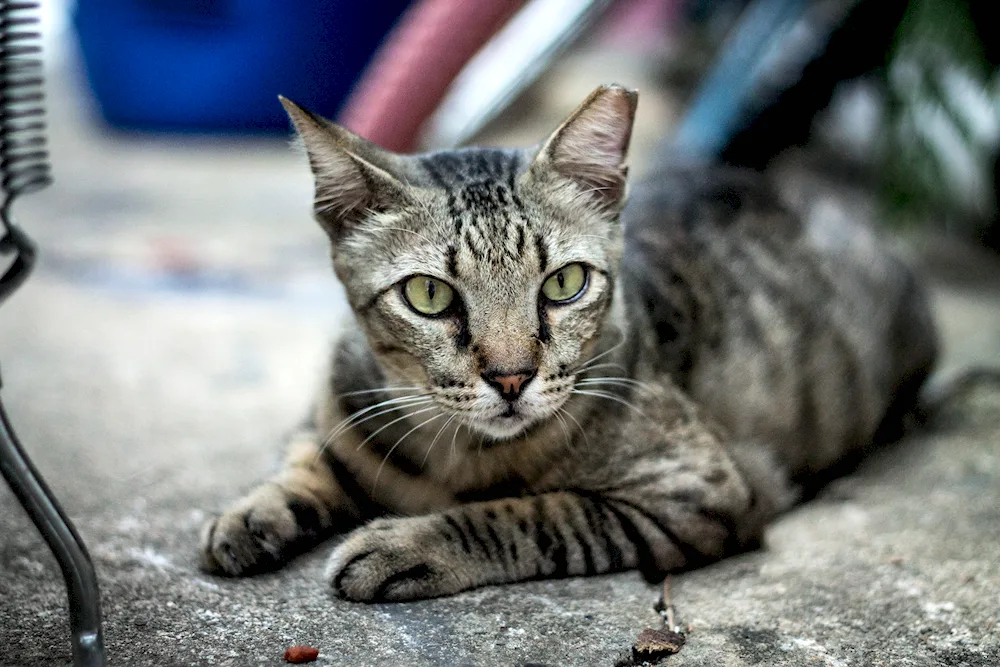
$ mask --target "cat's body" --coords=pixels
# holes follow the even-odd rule
[[[617,221],[624,198],[624,162],[635,96],[616,86],[598,90],[537,152],[476,149],[410,158],[388,155],[290,105],[317,176],[317,215],[333,240],[334,262],[357,318],[337,343],[332,369],[312,422],[290,443],[285,470],[205,527],[202,557],[206,568],[241,575],[277,566],[320,539],[388,514],[353,531],[331,556],[328,577],[337,594],[355,600],[407,599],[445,594],[485,584],[637,568],[652,576],[720,558],[755,543],[766,520],[789,504],[789,481],[807,479],[868,446],[885,420],[890,428],[911,410],[935,356],[935,336],[924,297],[911,274],[862,226],[831,218],[804,223],[777,203],[756,176],[722,170],[681,171],[649,177]]]
[[[638,327],[656,333],[656,344],[648,339],[644,359],[655,359],[694,400],[725,426],[731,436],[766,443],[793,479],[802,480],[869,446],[880,426],[885,437],[898,433],[901,419],[914,410],[918,393],[933,364],[938,349],[935,329],[925,294],[916,277],[865,224],[832,211],[800,219],[778,201],[761,175],[718,167],[654,174],[637,189],[623,215],[627,261],[623,266],[623,281],[633,302],[631,322],[643,313],[648,319]]]

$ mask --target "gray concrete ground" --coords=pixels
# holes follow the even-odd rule
[[[169,141],[96,132],[81,118],[79,98],[65,82],[54,91],[53,140],[57,184],[25,202],[18,213],[45,250],[37,275],[0,314],[0,358],[4,365],[4,399],[26,445],[89,544],[103,588],[107,646],[113,665],[280,665],[287,645],[308,643],[321,649],[320,665],[612,665],[645,627],[660,627],[653,606],[660,592],[634,573],[488,588],[440,600],[404,604],[358,605],[333,599],[319,578],[328,544],[279,573],[242,581],[202,575],[194,566],[198,528],[205,516],[236,497],[272,468],[278,439],[303,413],[321,371],[326,345],[346,305],[326,266],[324,239],[308,216],[309,182],[303,161],[275,140]],[[769,528],[765,549],[673,578],[673,599],[689,643],[664,664],[682,666],[778,665],[834,667],[880,665],[983,667],[1000,662],[1000,392],[981,390],[948,407],[937,426],[880,453]],[[0,665],[49,665],[69,662],[64,588],[55,563],[6,488],[0,488]],[[939,283],[934,298],[946,337],[948,366],[1000,359],[1000,283],[981,280]],[[981,258],[985,276],[998,276],[997,263]],[[970,258],[962,255],[959,274],[967,274]]]

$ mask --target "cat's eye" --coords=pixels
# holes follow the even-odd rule
[[[580,295],[586,286],[587,280],[587,271],[580,263],[574,263],[563,267],[548,277],[542,287],[542,293],[550,302],[563,303],[571,301]]]
[[[407,301],[412,308],[422,314],[431,316],[440,314],[447,309],[454,299],[454,291],[447,283],[428,276],[413,276],[404,283],[403,292]]]

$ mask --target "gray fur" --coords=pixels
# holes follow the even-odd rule
[[[310,157],[317,183],[317,219],[330,235],[334,270],[344,285],[356,319],[336,344],[332,369],[312,420],[290,443],[284,470],[204,528],[201,563],[208,569],[238,576],[272,568],[330,535],[352,531],[331,556],[326,577],[337,594],[352,600],[400,600],[448,594],[480,585],[639,568],[651,579],[755,546],[767,521],[791,503],[796,483],[810,481],[861,451],[906,417],[934,360],[937,342],[924,295],[912,273],[864,226],[849,220],[801,220],[783,207],[756,175],[716,169],[678,170],[646,178],[625,209],[625,159],[636,94],[616,86],[598,89],[538,150],[470,149],[409,157],[391,155],[285,101]],[[416,274],[451,284],[461,303],[438,317],[425,317],[407,305],[400,285]],[[588,285],[576,301],[553,305],[539,296],[544,279],[571,262],[589,266]],[[488,381],[495,374],[528,376],[517,399],[504,398]]]

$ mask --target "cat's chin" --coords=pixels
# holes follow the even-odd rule
[[[522,406],[518,408],[509,407],[506,412],[496,415],[474,419],[469,419],[465,422],[472,430],[487,437],[497,443],[501,443],[528,436],[533,432],[551,421],[558,407]]]
[[[473,429],[496,441],[500,442],[513,439],[526,433],[536,424],[538,420],[523,414],[518,414],[510,416],[500,416],[477,420],[469,424]]]

